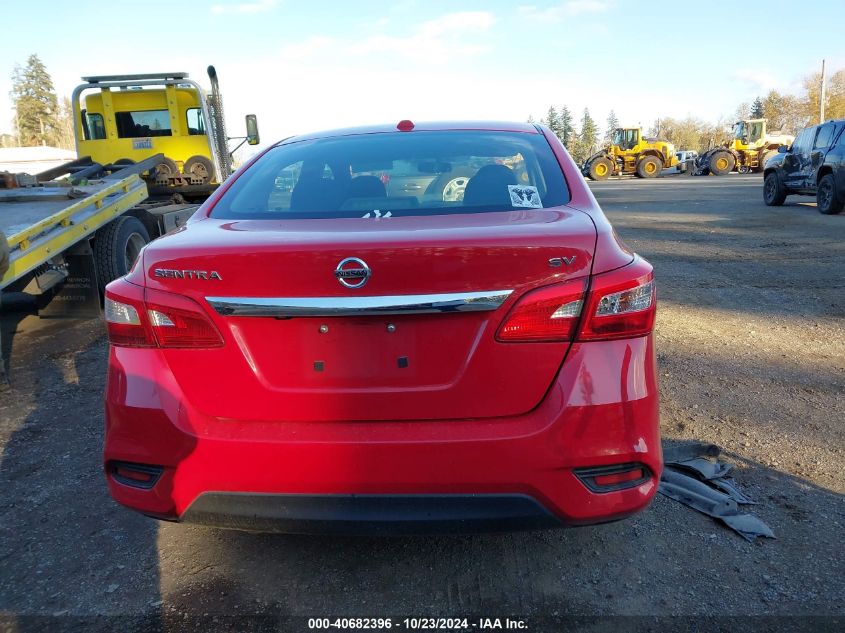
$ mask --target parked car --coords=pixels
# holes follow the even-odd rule
[[[698,151],[692,150],[682,150],[675,153],[677,160],[682,163],[687,161],[696,159],[699,155]]]
[[[764,202],[770,206],[778,206],[783,204],[787,196],[795,194],[816,196],[818,210],[825,214],[838,214],[845,208],[845,123],[845,119],[828,121],[802,130],[789,148],[781,147],[778,154],[767,161],[764,172]]]
[[[654,346],[655,290],[652,267],[618,240],[567,151],[548,128],[527,124],[416,125],[405,120],[398,125],[299,136],[273,146],[229,179],[183,228],[148,245],[131,273],[106,287],[105,312],[110,347],[106,395],[105,473],[112,496],[119,502],[153,517],[234,528],[287,532],[480,530],[590,524],[621,518],[646,508],[657,488],[662,468]],[[467,177],[460,195],[430,183]],[[277,196],[279,177],[295,178],[290,196]],[[418,172],[420,188],[393,187]]]

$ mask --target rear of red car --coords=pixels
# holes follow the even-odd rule
[[[131,274],[107,287],[106,317],[111,345],[107,392],[105,464],[111,493],[123,504],[155,517],[246,529],[292,531],[408,531],[505,529],[593,523],[620,518],[644,508],[654,495],[661,468],[653,331],[655,296],[651,267],[619,244],[569,156],[548,130],[526,125],[463,125],[345,131],[290,140],[273,148],[239,173],[181,230],[149,245]]]

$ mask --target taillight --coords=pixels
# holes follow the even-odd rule
[[[616,270],[593,277],[588,299],[584,311],[584,322],[578,339],[586,341],[636,337],[648,334],[653,330],[656,311],[656,297],[653,276],[653,270],[650,264],[638,257],[631,264]]]
[[[158,345],[163,348],[202,348],[219,347],[223,345],[223,340],[217,329],[202,310],[201,306],[191,299],[183,296],[157,290],[147,289],[145,296],[147,314]]]
[[[538,289],[524,295],[514,307],[497,333],[497,340],[505,342],[525,341],[544,342],[568,341],[573,339],[580,316],[584,298],[585,280],[577,280]]]
[[[201,348],[221,347],[224,339],[198,303],[186,297],[162,291],[142,288],[121,279],[111,283],[106,287],[105,312],[109,343],[121,347]]]
[[[143,288],[120,279],[109,284],[106,288],[104,306],[104,314],[109,342],[113,345],[123,347],[154,347],[156,343],[144,317]]]
[[[652,332],[656,310],[652,266],[638,256],[632,263],[619,269],[593,277],[589,291],[585,296],[586,280],[577,280],[545,287],[527,293],[516,303],[495,336],[500,342],[544,342],[604,340],[642,336]]]

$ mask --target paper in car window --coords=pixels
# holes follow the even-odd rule
[[[537,188],[529,185],[508,185],[508,189],[510,196],[512,206],[520,208],[542,208],[542,202]]]

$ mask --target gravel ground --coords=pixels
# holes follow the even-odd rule
[[[815,630],[834,626],[831,620],[786,620],[784,616],[845,615],[843,544],[845,537],[845,344],[842,264],[845,259],[845,216],[822,217],[809,199],[794,199],[778,210],[763,206],[759,176],[733,176],[721,178],[667,177],[653,181],[627,180],[593,183],[593,190],[622,238],[654,264],[659,286],[658,342],[663,434],[668,441],[702,440],[723,446],[741,489],[760,503],[752,509],[776,532],[777,539],[750,544],[708,518],[660,495],[646,512],[622,522],[589,528],[496,535],[383,538],[351,538],[259,535],[156,522],[117,506],[109,498],[101,475],[102,389],[107,351],[99,322],[50,322],[5,318],[5,329],[17,328],[12,351],[13,388],[0,395],[0,631],[55,626],[85,615],[84,629],[177,628],[195,616],[224,617],[241,614],[326,616],[446,615],[521,616],[532,630],[564,630],[545,622],[544,616],[695,616],[694,623],[710,616],[776,615],[792,629]],[[726,620],[744,631],[762,620]],[[614,620],[616,631],[640,621]],[[113,620],[106,616],[133,616],[135,620]]]

